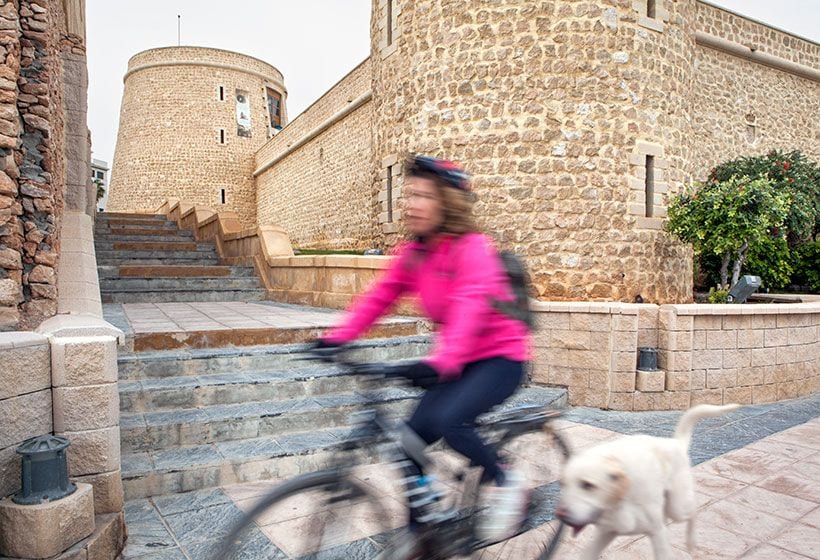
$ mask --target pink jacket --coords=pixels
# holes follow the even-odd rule
[[[418,241],[404,243],[398,247],[388,268],[370,289],[355,301],[339,326],[327,333],[324,338],[330,342],[343,343],[356,339],[380,317],[387,312],[402,294],[417,295],[424,313],[438,325],[432,352],[426,361],[444,378],[457,378],[467,363],[494,357],[504,357],[517,361],[529,360],[529,332],[524,324],[495,310],[492,306],[493,299],[512,300],[513,296],[495,248],[488,237],[472,232],[459,237],[445,236],[437,239],[431,248]]]

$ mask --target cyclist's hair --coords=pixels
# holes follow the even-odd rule
[[[473,193],[465,189],[457,188],[437,174],[426,170],[420,170],[415,164],[415,156],[409,156],[404,166],[408,177],[416,177],[430,180],[434,182],[440,195],[444,213],[444,219],[439,231],[456,235],[480,231],[473,216],[473,205],[476,198]]]

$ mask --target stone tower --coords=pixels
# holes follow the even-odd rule
[[[599,2],[506,0],[501,2],[426,0],[374,0],[371,26],[374,117],[373,148],[374,192],[380,231],[388,245],[396,240],[401,212],[384,209],[400,208],[401,158],[408,152],[432,153],[462,162],[473,175],[479,222],[503,246],[526,256],[535,275],[534,282],[542,299],[600,300],[679,302],[691,300],[692,255],[661,230],[667,194],[683,187],[691,178],[691,90],[693,82],[695,0],[603,0]]]
[[[117,143],[112,170],[108,211],[154,210],[166,199],[172,198],[221,210],[236,211],[247,226],[256,223],[256,201],[253,174],[256,151],[287,122],[285,106],[286,92],[282,74],[274,67],[253,57],[217,49],[194,47],[168,47],[144,51],[131,58],[125,78]]]

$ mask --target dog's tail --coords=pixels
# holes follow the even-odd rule
[[[674,437],[688,449],[695,424],[702,418],[713,417],[732,411],[741,406],[736,404],[721,405],[723,406],[715,405],[702,404],[691,408],[683,414],[677,425]]]

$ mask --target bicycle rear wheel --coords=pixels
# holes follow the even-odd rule
[[[285,559],[314,560],[328,560],[342,558],[373,559],[380,553],[379,536],[404,523],[401,503],[380,494],[344,471],[331,470],[301,475],[284,482],[258,501],[237,524],[226,538],[214,560],[252,560],[250,556],[242,555],[243,543],[253,527],[259,528],[271,542],[274,557]]]
[[[552,558],[560,543],[564,529],[564,524],[554,518],[554,512],[557,505],[561,470],[570,452],[569,447],[560,433],[547,429],[524,434],[506,442],[499,451],[505,462],[525,476],[531,488],[531,498],[526,520],[519,534],[511,538],[474,552],[471,558],[486,560],[512,560],[516,559],[535,560],[548,560]]]

